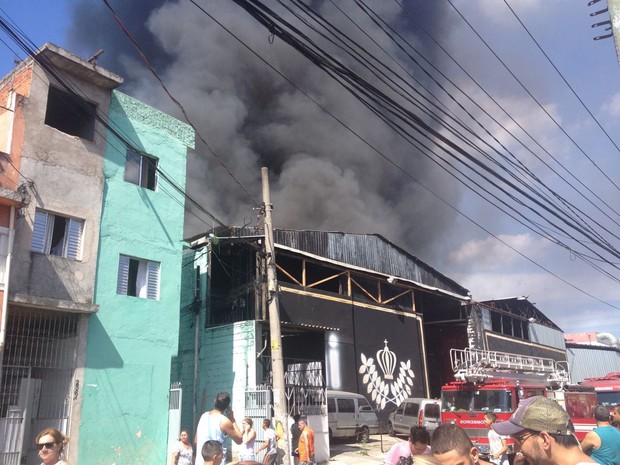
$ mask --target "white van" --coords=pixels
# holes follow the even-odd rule
[[[390,436],[394,436],[397,434],[409,434],[409,429],[413,426],[420,426],[425,427],[431,434],[441,423],[441,401],[436,399],[418,398],[406,398],[398,407],[396,410],[389,415],[388,424],[388,431]]]
[[[375,411],[364,396],[356,393],[340,391],[327,390],[328,424],[330,438],[352,437],[362,442],[367,442],[370,434],[378,434],[379,430],[379,422]]]

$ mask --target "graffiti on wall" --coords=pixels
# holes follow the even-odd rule
[[[379,410],[384,410],[387,404],[392,403],[398,406],[405,398],[411,396],[415,376],[411,366],[411,360],[403,361],[398,362],[396,354],[388,349],[388,341],[384,340],[384,348],[376,352],[376,357],[373,358],[361,353],[361,364],[359,368],[359,373],[363,376],[362,381],[366,388],[367,392]],[[395,373],[398,364],[398,374]]]

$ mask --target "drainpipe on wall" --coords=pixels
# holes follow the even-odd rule
[[[9,233],[7,249],[7,254],[5,272],[5,277],[4,290],[2,302],[2,317],[0,321],[0,354],[2,354],[4,350],[6,335],[6,326],[8,311],[8,305],[9,283],[10,271],[14,238],[14,228],[15,206],[10,206],[10,216]],[[0,356],[0,363],[2,359]]]
[[[201,294],[201,268],[199,264],[196,268],[196,272],[195,276],[196,282],[194,293],[195,318],[194,327],[195,332],[194,337],[194,367],[193,390],[193,403],[192,418],[194,430],[196,430],[198,419],[202,412],[198,412],[198,399],[199,377],[199,361],[200,339],[200,334]],[[210,260],[210,241],[207,245],[208,249],[208,260]]]

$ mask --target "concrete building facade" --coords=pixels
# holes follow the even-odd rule
[[[123,79],[54,45],[46,44],[31,58],[24,61],[0,83],[0,168],[0,294],[3,304],[0,311],[0,463],[40,464],[33,438],[42,428],[55,427],[71,438],[65,452],[69,463],[147,463],[166,462],[171,359],[177,351],[186,158],[188,149],[194,146],[194,132],[189,126],[115,90]]]
[[[52,44],[46,44],[36,55],[20,64],[0,84],[6,110],[2,120],[3,142],[10,151],[4,161],[11,167],[14,182],[10,188],[19,192],[21,202],[14,218],[3,215],[5,223],[13,220],[15,231],[8,285],[4,289],[7,305],[2,328],[5,340],[2,352],[2,380],[0,386],[0,422],[4,427],[5,441],[3,454],[10,459],[20,456],[23,464],[39,463],[33,439],[35,434],[45,427],[54,426],[71,436],[79,431],[80,388],[83,384],[82,358],[89,315],[97,311],[94,294],[103,188],[103,163],[106,145],[104,126],[96,117],[107,113],[111,90],[123,82],[119,76],[96,67]],[[20,418],[25,428],[16,436],[15,418]]]
[[[427,348],[425,344],[424,316],[434,312],[457,313],[470,298],[467,290],[421,261],[378,235],[315,231],[275,230],[274,234],[278,280],[278,291],[288,413],[306,415],[315,433],[317,462],[329,460],[329,428],[326,412],[326,389],[334,389],[362,393],[377,410],[384,426],[389,415],[405,397],[427,397],[429,393]],[[251,416],[256,423],[272,416],[269,324],[266,304],[269,297],[266,281],[262,231],[249,229],[222,231],[193,240],[186,260],[191,270],[184,273],[179,351],[172,370],[172,381],[183,381],[182,425],[193,428],[202,412],[210,409],[215,395],[222,390],[230,392],[236,417]]]
[[[171,359],[177,352],[184,207],[185,171],[187,150],[194,147],[194,132],[189,126],[127,95],[113,91],[109,112],[108,142],[103,167],[104,189],[95,298],[100,310],[91,317],[88,330],[83,391],[82,416],[89,419],[80,423],[78,462],[87,463],[162,463],[166,456]]]

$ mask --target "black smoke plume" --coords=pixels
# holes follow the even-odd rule
[[[351,132],[257,58],[226,31],[188,1],[140,0],[110,2],[173,94],[182,103],[205,139],[256,201],[260,201],[260,166],[269,167],[275,227],[380,234],[422,258],[431,258],[439,248],[443,234],[453,223],[454,213],[379,156]],[[460,192],[454,181],[408,144],[316,66],[276,38],[232,1],[213,0],[197,2],[241,40],[359,135],[451,203],[457,204]],[[72,49],[85,56],[100,48],[106,49],[98,64],[124,76],[123,91],[180,118],[180,113],[139,59],[131,44],[100,0],[77,1],[71,37]],[[256,214],[253,203],[201,143],[195,152],[188,155],[187,193],[226,224],[256,224]],[[396,57],[398,50],[352,1],[331,2],[326,0],[309,3],[344,32],[375,52],[383,60],[390,61],[363,33],[371,35]],[[395,2],[367,2],[417,47],[424,47],[424,38]],[[406,3],[422,22],[441,31],[441,7],[436,2],[420,1]],[[188,237],[209,229],[214,223],[195,209],[187,206],[185,231]],[[348,66],[357,66],[344,52],[332,51]],[[287,15],[276,1],[265,1],[273,8]],[[345,17],[334,4],[351,16],[355,24]]]

